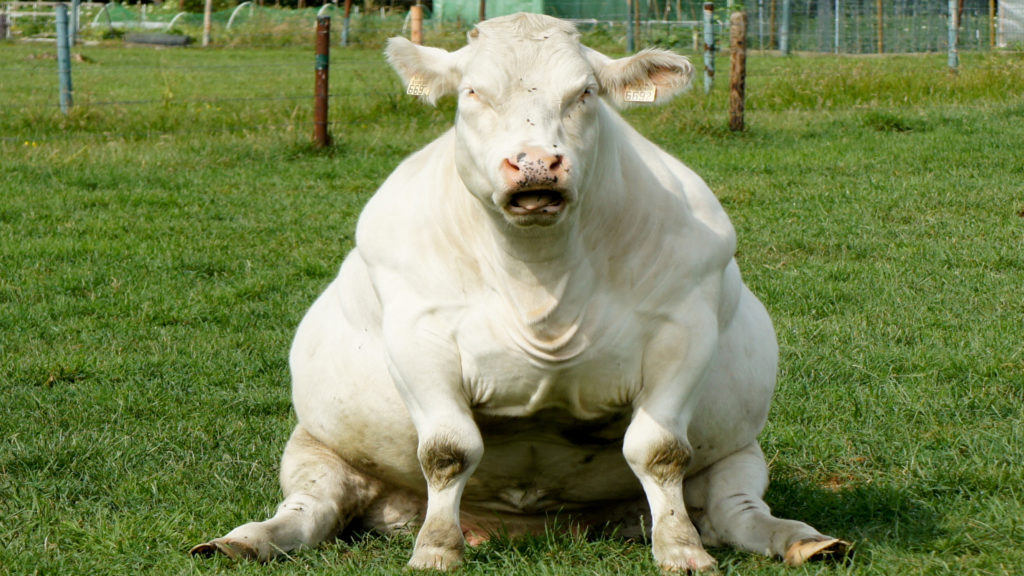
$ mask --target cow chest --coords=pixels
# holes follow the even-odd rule
[[[570,318],[553,327],[550,322],[544,326],[524,323],[515,310],[492,301],[469,307],[460,320],[456,335],[464,385],[476,413],[499,417],[527,417],[545,410],[558,409],[578,420],[595,420],[626,411],[642,386],[643,347],[647,337],[639,322],[628,309],[596,294],[562,318]]]
[[[632,414],[631,403],[641,389],[644,334],[639,323],[624,308],[596,298],[581,309],[576,321],[551,334],[552,346],[537,345],[536,334],[522,333],[530,327],[519,325],[496,304],[469,310],[460,324],[457,339],[462,366],[463,383],[472,401],[474,417],[484,439],[485,456],[466,489],[466,501],[472,505],[518,513],[538,513],[640,497],[639,485],[622,456],[622,439]]]

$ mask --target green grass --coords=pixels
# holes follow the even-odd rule
[[[446,129],[454,112],[450,101],[433,110],[406,99],[377,50],[333,51],[331,130],[338,144],[324,152],[309,147],[313,58],[306,49],[156,50],[108,45],[81,49],[88,61],[74,64],[76,109],[66,119],[56,109],[56,64],[42,56],[53,48],[6,43],[0,47],[0,574],[384,574],[400,572],[411,548],[411,537],[366,537],[318,548],[267,566],[187,557],[189,546],[271,512],[278,501],[277,462],[292,425],[286,359],[294,327],[350,249],[358,210],[400,159]],[[666,107],[628,111],[627,118],[707,178],[735,220],[744,277],[773,314],[783,351],[779,390],[762,442],[774,473],[767,499],[776,510],[858,543],[853,564],[790,570],[771,560],[722,549],[712,550],[725,574],[1016,574],[1024,564],[1024,297],[1024,58],[1019,54],[964,55],[960,75],[947,74],[943,56],[750,58],[748,132],[728,133],[722,85],[709,98],[698,88]],[[469,551],[463,574],[657,574],[645,543],[551,535],[517,540],[499,539]]]

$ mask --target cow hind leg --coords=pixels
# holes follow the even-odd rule
[[[222,553],[234,559],[249,558],[265,562],[299,548],[313,547],[327,539],[335,536],[354,518],[361,515],[364,510],[373,503],[381,491],[380,483],[349,466],[338,455],[314,438],[302,426],[297,426],[286,445],[281,466],[281,483],[285,498],[272,518],[261,522],[253,522],[237,527],[223,537],[194,547],[190,553],[194,555],[206,556]]]
[[[688,496],[693,495],[698,502],[693,502],[693,507],[702,509],[702,513],[695,514],[702,539],[706,545],[728,545],[746,551],[783,558],[788,565],[795,566],[814,560],[842,559],[852,552],[852,546],[847,542],[822,534],[804,522],[775,518],[761,497],[768,485],[767,467],[759,446],[755,443],[718,462],[692,479],[688,480]]]

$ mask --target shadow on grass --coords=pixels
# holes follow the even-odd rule
[[[873,543],[910,550],[928,549],[930,544],[947,536],[940,524],[941,516],[905,488],[882,485],[863,485],[831,490],[803,480],[783,477],[774,480],[765,497],[776,516],[806,522],[824,533],[853,542],[855,547],[854,566],[871,566]],[[485,543],[467,548],[466,567],[470,572],[480,569],[519,567],[510,573],[553,565],[572,571],[623,573],[641,572],[654,566],[650,553],[650,543],[644,538],[625,538],[614,529],[567,530],[566,520],[555,517],[541,534],[511,536],[498,531]],[[356,565],[369,561],[402,564],[412,548],[413,533],[390,536],[373,534],[357,529],[347,531],[339,537],[346,550],[345,561]],[[728,574],[748,569],[785,570],[780,561],[727,548],[709,550],[718,561],[722,572]]]
[[[906,549],[925,549],[927,543],[943,538],[945,534],[939,514],[905,488],[883,485],[860,485],[831,490],[807,482],[784,477],[773,479],[765,498],[776,516],[804,521],[822,532],[854,543],[859,563],[870,563],[871,542],[883,542],[888,545]]]

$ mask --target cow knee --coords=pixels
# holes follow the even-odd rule
[[[640,461],[645,470],[660,484],[667,485],[681,483],[691,456],[690,446],[676,438],[668,437],[658,440],[649,446]]]
[[[472,473],[483,454],[483,442],[478,431],[460,433],[446,432],[434,434],[421,443],[418,449],[418,457],[425,476],[431,487],[437,490],[444,490],[456,480]]]
[[[641,427],[631,426],[627,431],[623,444],[623,455],[634,472],[648,476],[659,485],[681,484],[692,454],[691,446],[683,439],[677,437],[665,430],[654,426],[645,426]]]

